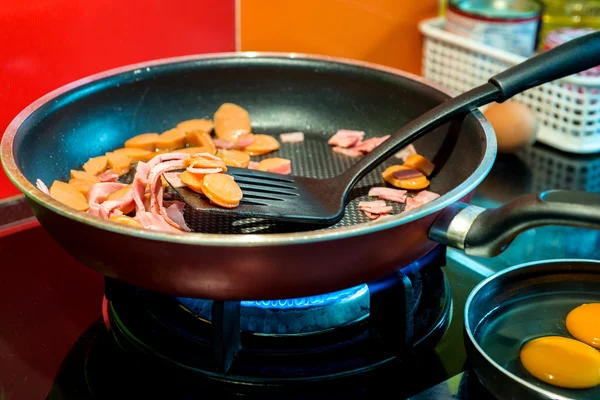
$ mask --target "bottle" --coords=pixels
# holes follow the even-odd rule
[[[441,17],[445,16],[447,7],[448,0],[438,0],[438,16]]]
[[[542,27],[541,31],[540,44],[543,43],[546,36],[550,31],[560,28],[592,28],[600,31],[600,0],[540,0],[544,9],[542,17]]]

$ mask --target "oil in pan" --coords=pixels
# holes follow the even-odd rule
[[[526,57],[531,56],[536,49],[541,20],[542,8],[536,0],[450,0],[447,7],[445,31],[450,32],[493,47]]]

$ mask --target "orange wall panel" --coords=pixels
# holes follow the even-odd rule
[[[239,0],[241,7],[240,13],[241,31],[241,51],[285,51],[320,54],[358,59],[396,67],[413,73],[420,74],[421,65],[422,41],[417,25],[423,19],[435,16],[438,9],[438,0],[293,0]]]

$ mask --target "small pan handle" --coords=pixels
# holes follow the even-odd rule
[[[535,227],[547,225],[561,225],[600,229],[600,194],[594,193],[574,191],[551,190],[536,194],[525,195],[494,209],[486,209],[476,206],[463,203],[454,204],[443,211],[430,229],[430,238],[437,242],[463,250],[469,255],[483,257],[492,257],[501,253],[514,239],[518,235],[524,231]]]

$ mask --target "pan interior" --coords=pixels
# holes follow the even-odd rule
[[[123,146],[124,141],[139,133],[166,131],[181,121],[194,118],[211,118],[222,102],[236,103],[249,111],[254,132],[277,136],[281,133],[300,131],[305,132],[306,142],[294,144],[282,143],[279,151],[252,160],[274,157],[291,159],[293,174],[322,178],[335,176],[354,163],[357,159],[332,152],[326,140],[339,129],[364,130],[367,138],[391,134],[408,122],[446,99],[447,95],[415,80],[387,72],[341,63],[309,59],[277,57],[251,58],[234,56],[166,64],[119,74],[78,87],[36,110],[20,127],[14,140],[14,151],[17,164],[28,180],[33,183],[39,178],[49,186],[55,180],[68,180],[70,169],[79,169],[87,159]],[[418,152],[434,162],[436,167],[429,189],[443,195],[466,180],[480,164],[485,152],[485,132],[473,114],[462,120],[442,127],[414,143]],[[199,214],[186,208],[185,219],[195,232],[239,234],[292,232],[328,228],[278,223],[268,221]],[[369,186],[385,186],[380,173],[388,166],[402,162],[392,157],[356,185],[342,221],[332,227],[348,226],[370,221],[357,208],[358,200],[365,200]],[[401,212],[402,206],[394,205],[394,213]]]
[[[555,335],[574,339],[567,330],[565,322],[568,313],[573,309],[585,303],[600,302],[600,273],[591,271],[581,272],[571,272],[548,269],[545,274],[542,270],[514,278],[503,277],[496,282],[492,281],[477,294],[471,303],[468,317],[471,325],[475,327],[473,335],[483,352],[503,369],[540,389],[565,398],[590,399],[600,399],[600,386],[589,389],[566,389],[547,384],[530,375],[522,366],[519,357],[520,348],[527,341],[538,337]],[[598,271],[599,263],[593,267]]]

